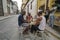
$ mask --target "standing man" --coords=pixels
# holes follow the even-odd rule
[[[50,11],[48,6],[47,9],[45,13],[46,22],[46,24],[49,18],[50,12],[49,14]]]
[[[49,16],[49,26],[52,27],[53,27],[54,23],[54,14],[51,10],[51,12]]]
[[[49,26],[52,27],[54,26],[54,21],[55,19],[54,14],[56,11],[57,7],[53,7],[50,12],[49,19]]]

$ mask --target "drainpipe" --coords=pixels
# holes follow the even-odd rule
[[[46,0],[46,11],[48,7],[48,4],[49,0]]]

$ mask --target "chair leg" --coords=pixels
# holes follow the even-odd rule
[[[40,32],[42,33],[42,40],[46,40],[45,37],[45,36],[44,32]]]

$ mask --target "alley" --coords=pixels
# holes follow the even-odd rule
[[[7,19],[0,21],[0,40],[33,40],[35,38],[36,40],[40,40],[40,39],[37,35],[36,38],[34,37],[36,36],[30,33],[28,34],[30,35],[23,35],[21,34],[22,30],[19,31],[18,28],[17,21],[18,15],[14,15],[16,16],[13,16]],[[44,36],[46,36],[46,40],[58,40],[58,39],[54,37],[54,36],[47,32],[45,33],[49,34]],[[22,29],[22,28],[21,27],[21,29]],[[48,35],[49,35],[49,36],[48,37]]]

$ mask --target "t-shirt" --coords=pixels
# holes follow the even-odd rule
[[[27,20],[30,20],[32,17],[33,16],[27,16]]]
[[[31,21],[32,17],[33,16],[26,16],[27,21]]]
[[[38,27],[40,30],[44,30],[46,26],[46,20],[44,16],[40,16],[42,17],[42,21],[41,19],[40,23]]]
[[[18,17],[18,25],[20,26],[23,22],[24,18],[22,14],[21,13]]]

